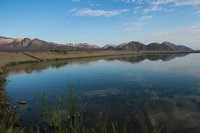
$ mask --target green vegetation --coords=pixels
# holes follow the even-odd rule
[[[0,72],[0,119],[1,121],[4,115],[3,114],[6,109],[7,109],[7,105],[5,101],[6,101],[6,97],[7,98],[5,93],[4,92],[3,87],[6,81],[6,69],[4,68],[2,68]]]
[[[23,128],[21,128],[17,125],[17,121],[18,123],[20,116],[19,118],[20,114],[19,116],[11,107],[10,108],[8,103],[6,103],[7,98],[5,93],[3,89],[3,85],[5,84],[6,80],[7,71],[6,71],[5,67],[3,67],[0,73],[0,86],[1,84],[0,89],[0,133],[22,133],[24,132]]]
[[[0,117],[0,133],[23,133],[24,131],[24,129],[17,124],[19,121],[20,115],[18,115],[15,111],[10,108],[2,108],[1,106]]]
[[[4,66],[1,70],[0,68],[0,83],[1,87],[0,88],[3,88],[3,86],[6,81],[6,76],[7,72]]]
[[[77,94],[75,90],[72,86],[69,86],[69,90],[67,93],[60,95],[49,104],[49,102],[46,102],[46,97],[44,92],[41,98],[39,106],[38,111],[39,112],[38,117],[40,121],[39,127],[40,131],[45,132],[67,133],[127,133],[131,131],[134,131],[134,129],[128,129],[128,125],[125,121],[123,125],[120,125],[115,121],[108,119],[108,113],[104,114],[101,115],[98,119],[92,126],[88,127],[87,122],[85,117],[84,119],[85,108],[85,104],[82,104],[80,98]],[[158,127],[158,126],[151,132],[154,133],[160,133],[163,127]],[[130,124],[129,127],[131,127]]]
[[[41,101],[41,105],[38,110],[40,110],[40,117],[39,117],[41,122],[40,127],[41,130],[44,131],[48,131],[47,125],[48,126],[50,126],[53,131],[53,132],[60,133],[80,133],[82,128],[83,128],[83,121],[84,105],[80,105],[79,98],[76,93],[74,89],[70,87],[69,92],[64,95],[62,95],[58,97],[51,102],[51,104],[45,103],[45,94],[43,94]]]
[[[68,53],[67,50],[61,50],[57,49],[55,50],[51,50],[51,52],[53,52],[61,54],[67,54]]]

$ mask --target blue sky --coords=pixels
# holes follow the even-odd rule
[[[17,38],[23,38],[28,37],[32,39],[35,38],[39,38],[43,40],[61,43],[76,43],[85,42],[102,46],[108,44],[119,44],[123,42],[135,41],[139,41],[144,43],[169,41],[181,45],[186,45],[195,49],[200,49],[200,0],[0,0],[0,36],[3,36]]]

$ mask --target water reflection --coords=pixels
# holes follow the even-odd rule
[[[197,92],[200,88],[200,86],[196,86],[196,89],[192,89],[186,89],[178,91],[172,90],[168,90],[168,88],[162,89],[157,90],[152,87],[152,89],[142,88],[135,90],[120,90],[115,88],[113,89],[89,91],[87,92],[83,92],[87,97],[87,105],[89,113],[93,113],[95,112],[90,112],[91,110],[96,112],[95,117],[100,112],[102,112],[105,108],[109,111],[112,118],[116,118],[118,120],[128,120],[128,124],[135,128],[135,132],[142,133],[149,133],[153,131],[157,124],[166,126],[164,127],[162,132],[169,133],[192,133],[190,132],[198,133],[200,130],[199,123],[200,125],[200,106],[199,108],[200,102],[200,95],[199,91]]]
[[[50,68],[55,68],[57,69],[64,66],[73,64],[86,64],[90,62],[94,62],[98,59],[85,59],[81,60],[63,60],[49,61],[39,62],[31,63],[27,63],[21,64],[10,66],[8,67],[9,73],[9,75],[14,74],[20,73],[22,74],[27,73],[31,74],[29,73],[36,72],[42,72],[42,71],[47,69]]]
[[[83,101],[88,104],[86,114],[89,123],[93,123],[99,115],[104,111],[109,111],[109,116],[114,120],[121,122],[126,120],[129,126],[133,128],[135,133],[151,133],[157,124],[164,125],[162,132],[167,133],[198,133],[200,130],[199,124],[200,124],[200,63],[199,59],[200,55],[194,54],[187,56],[180,54],[168,54],[166,55],[149,55],[131,56],[115,57],[104,59],[92,59],[69,61],[59,61],[28,64],[24,64],[10,67],[9,69],[11,74],[7,78],[12,82],[8,82],[7,89],[8,94],[12,99],[16,99],[29,100],[28,103],[34,103],[34,100],[30,98],[34,90],[38,93],[44,90],[42,87],[46,87],[51,99],[58,93],[62,93],[62,88],[65,88],[67,83],[68,74],[72,80],[81,79],[80,84],[74,84]],[[30,90],[29,86],[34,86],[34,88]],[[21,72],[25,75],[17,74]]]
[[[112,59],[114,58],[107,59],[108,61],[112,60],[116,60],[125,61],[132,63],[138,63],[147,59],[151,61],[156,61],[160,60],[165,61],[169,61],[176,58],[177,57],[183,57],[189,54],[155,54],[157,55],[153,54],[146,54],[146,55],[130,56],[116,58]]]
[[[94,62],[102,58],[89,58],[91,59],[87,59],[67,60],[47,61],[43,62],[29,63],[21,64],[13,66],[9,66],[8,68],[9,70],[9,74],[14,74],[19,73],[23,74],[24,73],[32,73],[33,71],[40,72],[46,69],[51,68],[59,68],[67,65],[68,64],[87,64],[91,62]],[[106,58],[103,60],[109,61],[118,60],[123,62],[138,63],[143,61],[147,59],[151,61],[156,61],[160,60],[165,61],[169,61],[176,58],[177,57],[183,57],[189,54],[156,54],[158,55],[151,54],[147,54],[145,55],[140,55],[128,56],[124,56],[116,57],[118,56]]]

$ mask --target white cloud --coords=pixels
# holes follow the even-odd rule
[[[72,0],[72,2],[80,2],[80,0]]]
[[[144,1],[142,0],[121,0],[122,2],[129,3],[142,3]]]
[[[145,14],[153,11],[159,11],[163,9],[163,8],[157,5],[154,5],[154,6],[144,9],[143,10],[143,11]]]
[[[143,21],[145,20],[149,20],[153,18],[152,16],[144,16],[139,19]]]
[[[94,6],[100,6],[100,4],[91,2],[92,1],[87,1],[89,5],[93,7]]]
[[[171,4],[175,6],[183,6],[187,5],[189,6],[200,5],[200,0],[121,0],[121,2],[130,3],[136,3],[140,4],[145,2],[153,5],[164,5]]]
[[[102,16],[109,17],[118,15],[123,13],[128,12],[128,9],[113,10],[94,10],[87,8],[83,8],[85,9],[74,9],[69,12],[74,12],[74,15],[77,16],[90,16],[95,17]]]
[[[166,12],[170,12],[176,10],[177,7],[186,6],[199,6],[200,4],[200,0],[114,0],[112,1],[119,2],[130,3],[135,4],[133,5],[137,7],[133,9],[133,13],[135,14],[142,13],[146,14],[152,12],[161,11]]]
[[[133,3],[137,4],[137,6],[134,10],[135,15],[136,14],[142,12],[145,14],[150,13],[148,12],[158,11],[162,11],[166,12],[173,11],[177,8],[175,7],[186,6],[195,6],[200,5],[200,0],[121,0],[121,2],[129,3]],[[143,4],[145,3],[147,4],[146,8],[143,8],[143,9],[138,5]]]
[[[173,3],[178,0],[153,0],[148,2],[150,2],[150,4],[157,5],[165,5],[171,3]]]
[[[182,0],[175,2],[175,5],[178,6],[186,6],[184,5],[191,6],[200,5],[200,0],[183,0],[181,1]]]
[[[171,4],[175,6],[187,6],[185,5],[190,6],[200,5],[200,0],[151,0],[153,1],[146,0],[149,1],[150,4],[157,5],[164,5]]]

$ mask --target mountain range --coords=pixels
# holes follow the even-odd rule
[[[16,38],[1,37],[0,35],[0,50],[101,50],[99,49],[108,50],[130,50],[134,51],[147,50],[153,50],[172,51],[192,51],[192,49],[188,47],[181,45],[176,45],[172,43],[168,42],[158,43],[151,43],[147,45],[144,44],[140,42],[134,41],[133,41],[126,43],[122,43],[119,45],[105,45],[104,47],[100,47],[96,45],[92,45],[87,43],[82,43],[74,44],[70,43],[64,44],[59,44],[57,43],[44,41],[37,38],[36,39],[22,38]]]

